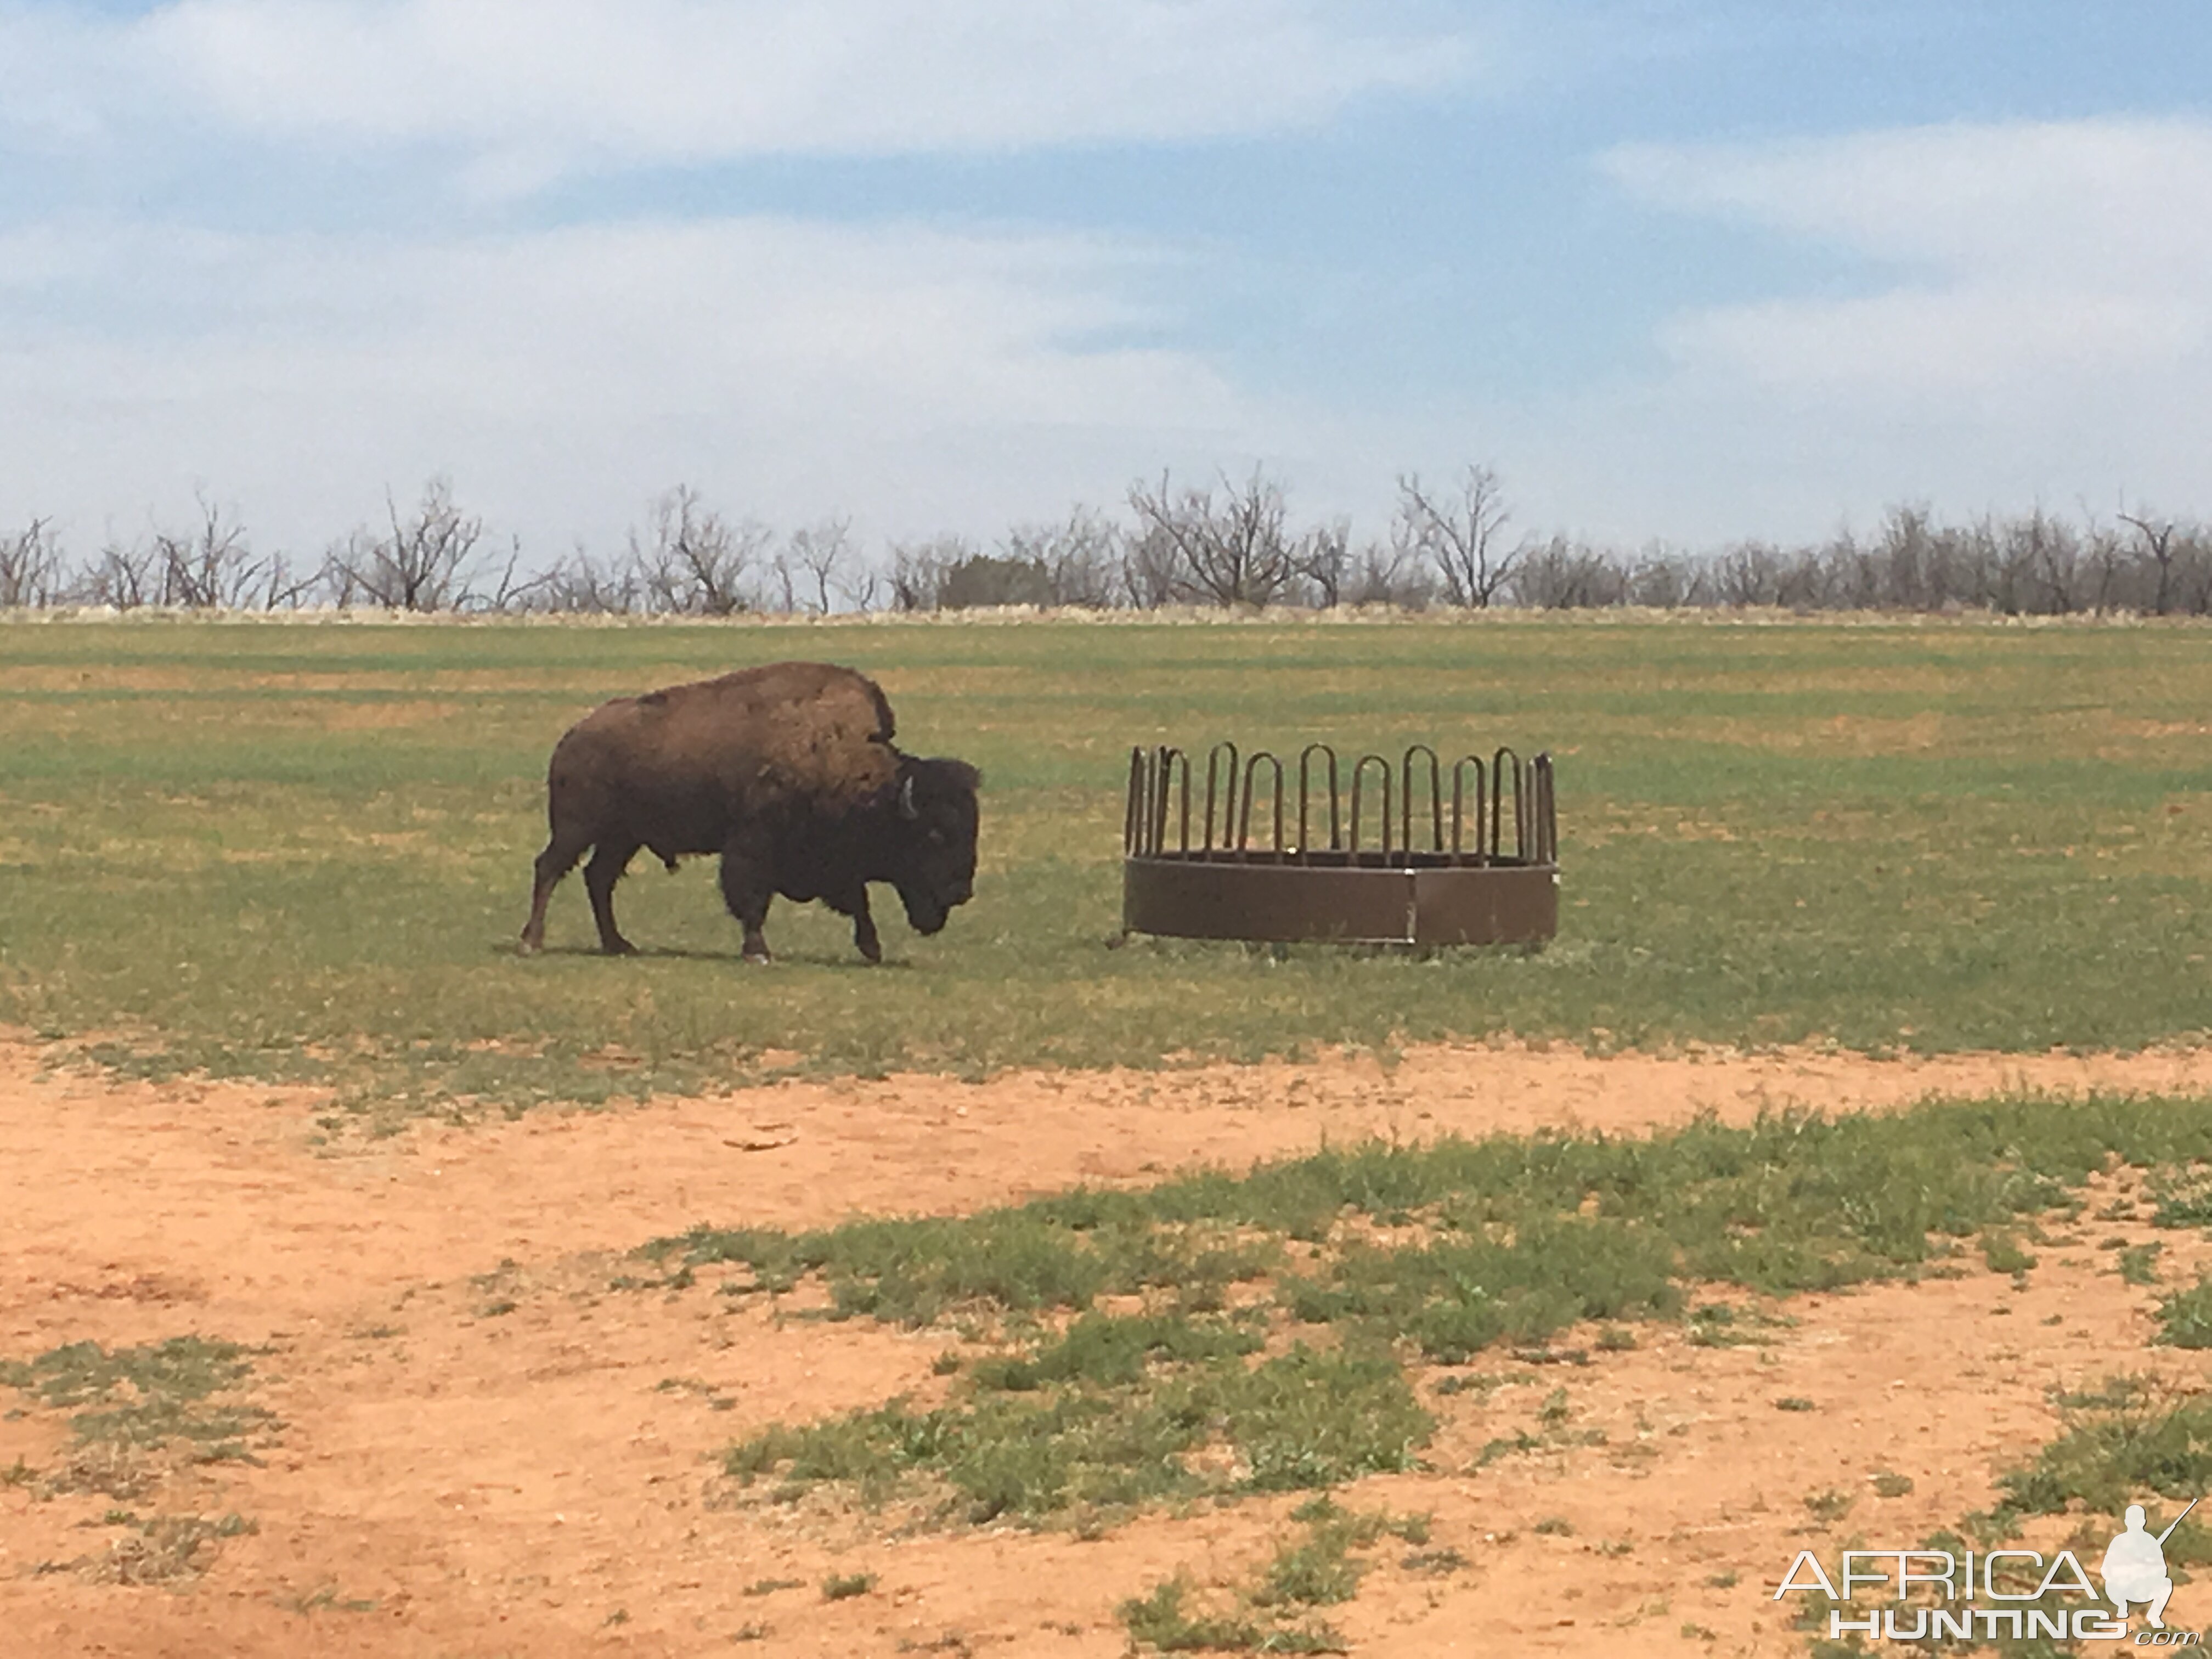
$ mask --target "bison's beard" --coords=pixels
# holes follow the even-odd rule
[[[949,917],[949,908],[933,896],[922,891],[900,889],[900,896],[908,922],[917,933],[926,936],[933,935],[944,928]]]

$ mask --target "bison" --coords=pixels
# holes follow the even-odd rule
[[[719,854],[722,897],[742,927],[746,960],[769,960],[763,929],[773,896],[822,901],[853,920],[854,945],[870,963],[882,959],[866,884],[881,880],[896,888],[909,922],[924,935],[939,933],[952,908],[972,896],[978,819],[978,772],[959,759],[913,757],[893,746],[894,715],[880,688],[856,671],[796,661],[756,668],[606,702],[569,730],[555,747],[548,773],[549,842],[536,860],[532,910],[520,939],[525,954],[542,948],[547,902],[554,888],[589,848],[584,878],[605,952],[630,954],[613,915],[612,890],[637,850],[646,848],[673,871],[680,855]]]

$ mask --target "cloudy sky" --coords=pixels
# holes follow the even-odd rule
[[[1742,535],[1814,536],[1911,499],[1952,514],[2030,507],[2212,513],[2212,8],[2194,0],[0,0],[0,526],[50,514],[77,550],[184,514],[198,491],[239,510],[259,544],[309,553],[434,475],[531,552],[611,547],[659,492],[686,482],[726,513],[789,524],[842,512],[871,543],[1056,515],[1076,500],[1116,507],[1133,478],[1268,466],[1301,509],[1381,528],[1397,472],[1495,465],[1525,527],[1704,546]]]

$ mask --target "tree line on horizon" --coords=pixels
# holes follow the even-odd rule
[[[1346,518],[1294,521],[1285,487],[1261,470],[1197,484],[1162,477],[1131,486],[1121,518],[1079,505],[1060,521],[1016,526],[990,546],[959,535],[890,543],[872,556],[842,517],[781,532],[753,518],[728,519],[687,485],[664,493],[618,551],[599,556],[580,548],[543,569],[526,568],[520,543],[488,543],[484,520],[459,506],[448,479],[431,479],[411,508],[388,496],[386,522],[356,528],[308,562],[256,550],[237,511],[201,498],[193,521],[74,557],[46,518],[0,536],[0,608],[93,607],[276,611],[326,607],[430,614],[595,614],[678,617],[947,611],[1001,606],[1143,611],[1168,607],[1387,606],[1409,610],[1650,608],[2206,616],[2212,613],[2212,527],[2142,512],[2069,519],[2042,510],[1941,522],[1926,505],[1892,505],[1870,534],[1842,531],[1817,544],[1744,540],[1703,552],[1650,545],[1632,551],[1564,534],[1511,533],[1511,511],[1495,470],[1478,464],[1440,489],[1403,474],[1388,532],[1356,539]]]

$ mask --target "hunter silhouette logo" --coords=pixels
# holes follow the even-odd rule
[[[2130,1504],[2100,1563],[2102,1595],[2075,1552],[2004,1548],[1955,1553],[1931,1548],[1844,1551],[1833,1576],[1812,1550],[1800,1550],[1772,1595],[1778,1602],[1792,1594],[1817,1595],[1826,1601],[1827,1634],[1832,1641],[1854,1636],[1891,1642],[2037,1640],[2130,1642],[2135,1647],[2196,1647],[2203,1644],[2200,1632],[2167,1628],[2163,1619],[2174,1589],[2165,1557],[2165,1546],[2201,1499],[2194,1498],[2160,1533],[2149,1532],[2144,1507]],[[2140,1608],[2146,1627],[2131,1630],[2130,1617]]]
[[[2152,1628],[2164,1629],[2162,1615],[2174,1588],[2166,1571],[2162,1546],[2200,1499],[2192,1499],[2176,1519],[2154,1537],[2145,1531],[2145,1512],[2142,1505],[2130,1505],[2124,1513],[2125,1529],[2108,1547],[2100,1568],[2108,1595],[2122,1620],[2127,1619],[2130,1602],[2148,1603],[2147,1618]]]

